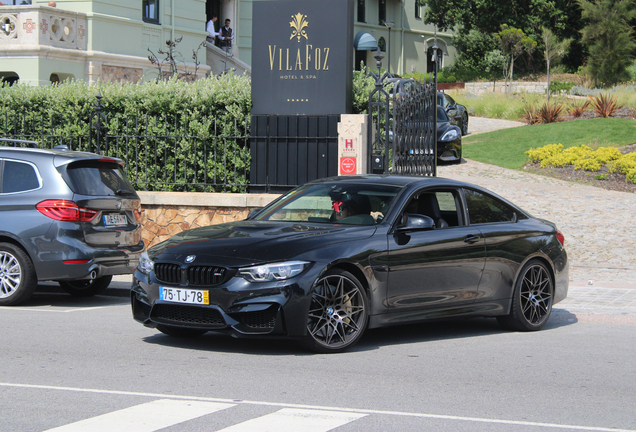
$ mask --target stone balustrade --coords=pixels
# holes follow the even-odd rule
[[[87,22],[85,14],[44,6],[0,6],[0,44],[3,50],[17,49],[22,50],[30,46],[44,46],[85,51],[87,47]]]

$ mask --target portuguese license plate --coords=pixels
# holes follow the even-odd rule
[[[109,226],[116,226],[127,225],[127,217],[124,215],[114,214],[116,215],[103,215],[103,217],[104,225]]]
[[[177,303],[209,305],[209,292],[205,290],[196,290],[177,288],[160,287],[160,300]]]

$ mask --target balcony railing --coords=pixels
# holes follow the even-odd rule
[[[57,48],[86,50],[87,44],[87,22],[85,14],[44,6],[0,6],[0,50],[10,50],[31,49],[35,46],[48,46]]]

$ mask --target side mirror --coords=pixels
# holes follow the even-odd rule
[[[249,212],[247,219],[250,219],[257,214],[263,209],[259,208],[258,209],[254,209]]]
[[[406,220],[398,226],[398,231],[405,231],[426,230],[435,229],[435,223],[433,219],[427,216],[416,214],[405,214],[404,216]]]

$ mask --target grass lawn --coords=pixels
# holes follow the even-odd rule
[[[618,147],[636,143],[636,120],[621,118],[596,118],[592,119],[577,120],[546,124],[518,127],[464,137],[462,141],[462,157],[507,168],[516,169],[521,168],[527,160],[526,150],[547,145],[560,143],[566,148],[583,144],[594,148],[611,146]]]

